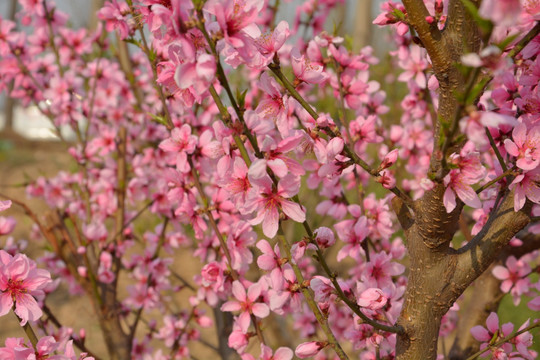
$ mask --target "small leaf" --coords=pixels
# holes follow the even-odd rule
[[[486,85],[489,80],[488,78],[484,78],[475,85],[468,95],[466,101],[466,105],[469,105],[474,103],[479,96],[484,92],[485,88]]]
[[[237,89],[237,92],[236,96],[238,104],[240,109],[244,109],[245,107],[245,98],[247,93],[247,89],[242,92],[239,92],[241,91]]]
[[[518,37],[519,33],[517,33],[512,35],[511,35],[506,38],[498,44],[497,43],[497,47],[502,51],[506,51],[504,50]]]
[[[163,125],[167,126],[168,124],[164,116],[156,115],[151,113],[147,113],[151,118],[152,120]]]
[[[393,15],[397,18],[402,21],[405,21],[405,14],[400,10],[396,8],[394,8],[394,10],[392,12]]]

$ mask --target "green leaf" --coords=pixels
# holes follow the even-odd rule
[[[486,85],[489,80],[488,78],[485,78],[480,81],[473,87],[465,100],[467,105],[473,104],[476,100],[484,91]]]
[[[509,36],[498,44],[497,45],[498,48],[502,51],[503,51],[517,38],[519,34],[514,34]]]
[[[396,8],[392,11],[392,13],[393,15],[400,20],[403,21],[405,20],[405,14],[400,10]]]
[[[247,89],[242,92],[238,89],[235,91],[237,92],[236,96],[238,104],[241,110],[245,108],[245,98],[247,93]]]
[[[141,42],[136,39],[132,37],[130,37],[124,40],[124,41],[128,43],[130,43],[140,48],[141,48]]]
[[[167,126],[168,124],[165,117],[164,116],[156,115],[151,113],[147,113],[147,115],[151,117],[152,120],[160,124]]]

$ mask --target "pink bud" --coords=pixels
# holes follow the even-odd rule
[[[326,344],[322,342],[306,342],[297,346],[296,350],[295,351],[296,356],[302,359],[305,358],[314,356],[322,349],[326,346]]]
[[[398,149],[395,149],[386,154],[378,169],[378,171],[384,170],[385,169],[393,165],[397,160],[399,151]]]
[[[0,217],[0,236],[2,235],[6,235],[12,232],[16,224],[16,222],[15,218],[11,217]]]
[[[435,23],[436,20],[435,19],[433,16],[427,16],[425,19],[428,24],[432,24]]]
[[[320,227],[314,231],[315,239],[320,248],[324,249],[329,247],[333,245],[335,243],[335,239],[334,234],[332,230],[326,227]]]
[[[87,277],[87,268],[83,266],[79,266],[77,269],[78,274],[82,277],[85,278]]]
[[[368,308],[372,310],[376,310],[381,308],[385,306],[387,302],[387,299],[381,289],[375,288],[370,288],[362,292],[357,302],[359,306]]]

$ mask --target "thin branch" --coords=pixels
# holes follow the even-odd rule
[[[540,34],[540,22],[537,21],[535,25],[517,44],[509,51],[508,56],[514,59],[523,49],[523,48],[539,34]]]
[[[499,151],[495,143],[494,139],[489,130],[486,126],[485,128],[485,132],[489,140],[491,146],[500,164],[503,171],[505,172],[507,171],[507,167],[502,156]]]
[[[70,337],[75,345],[77,347],[82,351],[88,354],[89,356],[94,357],[95,360],[100,360],[100,358],[87,348],[82,341],[72,336],[70,336]],[[58,328],[62,328],[62,325],[45,303],[42,308],[43,312],[47,315],[48,319],[49,320]]]
[[[476,191],[477,195],[478,194],[490,187],[501,180],[505,177],[511,175],[513,175],[516,170],[515,166],[514,168],[507,170],[503,173],[487,183],[482,186],[478,189]]]
[[[532,324],[527,327],[505,337],[499,341],[494,344],[488,346],[482,350],[479,351],[466,359],[467,360],[473,360],[477,358],[487,351],[493,348],[496,348],[501,345],[509,341],[518,336],[535,328],[540,327],[540,322],[537,322]]]
[[[319,117],[317,113],[311,106],[298,92],[282,72],[279,64],[275,60],[274,63],[269,65],[270,70],[273,72],[294,99],[298,101],[311,117],[316,120]],[[345,143],[343,150],[348,157],[353,160],[354,163],[358,165],[374,177],[380,176],[379,172],[375,169],[371,167],[363,160]],[[404,201],[407,205],[412,206],[412,200],[397,187],[394,187],[389,190]],[[337,130],[334,130],[330,128],[326,128],[330,133],[330,137],[342,137]]]
[[[27,322],[23,325],[21,325],[32,345],[35,350],[37,351],[37,347],[38,339],[29,322]],[[19,323],[20,324],[22,320],[21,319],[15,312],[14,306],[13,308],[13,313],[17,319]]]

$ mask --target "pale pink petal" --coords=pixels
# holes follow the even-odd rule
[[[540,295],[532,300],[527,304],[530,309],[534,311],[540,311]]]
[[[509,278],[510,275],[508,271],[505,267],[498,265],[499,266],[495,266],[492,272],[494,276],[495,277],[500,280],[504,280]]]
[[[506,150],[510,155],[515,156],[519,156],[519,150],[515,143],[511,140],[509,139],[505,139],[504,144]]]
[[[295,351],[296,356],[302,359],[304,358],[311,357],[315,356],[321,349],[322,348],[320,344],[320,343],[312,341],[313,342],[306,342],[299,345],[297,347]]]
[[[493,334],[498,330],[499,326],[499,320],[497,315],[495,312],[491,312],[486,321],[487,329]]]
[[[221,311],[231,312],[233,311],[237,311],[241,310],[241,306],[240,302],[236,301],[228,301],[221,306]]]
[[[277,349],[274,355],[273,360],[291,360],[293,356],[293,352],[291,349],[283,347],[281,347]]]
[[[270,159],[272,160],[267,160],[267,166],[273,171],[275,175],[281,178],[285,177],[288,173],[288,169],[286,163],[281,159]]]
[[[237,299],[241,302],[245,302],[246,300],[246,292],[244,287],[239,280],[235,280],[232,285],[232,292],[236,299]]]
[[[448,187],[445,192],[443,198],[443,203],[446,209],[447,213],[451,212],[455,209],[456,205],[455,193],[453,191],[450,187]]]
[[[266,171],[267,161],[263,159],[256,159],[251,165],[248,172],[249,177],[255,179],[259,179],[265,176],[267,173]]]
[[[21,325],[25,325],[27,321],[34,321],[39,319],[43,314],[35,299],[31,295],[27,294],[21,294],[16,298],[15,312],[21,319]]]
[[[300,205],[294,202],[287,200],[283,200],[281,203],[282,209],[285,214],[293,220],[297,222],[304,222],[306,218],[305,213],[305,212],[300,206]]]
[[[526,141],[526,137],[527,129],[526,125],[522,123],[518,123],[515,127],[512,133],[512,136],[515,143],[518,147],[522,147]]]
[[[260,318],[264,318],[268,316],[270,312],[269,306],[263,303],[254,303],[252,307],[252,313],[256,316]]]
[[[2,316],[8,313],[11,309],[13,305],[12,296],[8,293],[0,293],[0,316]]]
[[[277,309],[281,309],[285,303],[286,303],[290,296],[289,292],[284,291],[282,292],[271,292],[272,296],[270,296],[269,300],[270,308],[273,312]]]
[[[458,186],[454,189],[458,197],[467,205],[474,208],[479,208],[483,205],[480,199],[476,193],[472,188],[471,186],[463,184],[460,185],[462,186]]]
[[[260,284],[258,283],[254,283],[256,284],[252,284],[248,289],[247,296],[248,299],[252,301],[256,301],[260,295],[262,291],[262,288]]]
[[[264,235],[269,238],[273,238],[277,233],[279,225],[279,213],[276,207],[273,206],[265,210],[262,226]]]
[[[491,337],[489,333],[483,326],[478,325],[473,327],[470,331],[472,335],[476,340],[484,342],[487,341],[491,340]]]

